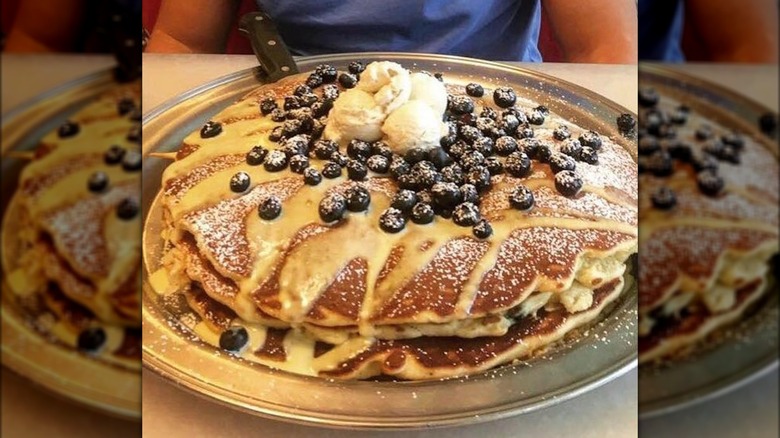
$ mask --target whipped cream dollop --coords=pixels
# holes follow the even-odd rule
[[[442,118],[447,106],[447,94],[444,84],[429,74],[410,72],[397,63],[385,61],[369,63],[360,76],[360,80],[355,88],[345,91],[335,100],[323,135],[327,139],[333,140],[343,145],[354,139],[369,141],[385,140],[393,151],[400,154],[414,148],[428,150],[439,146],[440,138],[447,134],[447,127]]]

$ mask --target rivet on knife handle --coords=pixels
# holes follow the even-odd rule
[[[242,16],[239,25],[239,30],[249,38],[254,52],[259,62],[266,79],[271,82],[292,74],[298,73],[298,69],[278,31],[275,24],[265,12],[252,12]]]

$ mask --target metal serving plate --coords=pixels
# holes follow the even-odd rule
[[[700,350],[690,357],[665,366],[643,365],[639,367],[639,408],[640,418],[647,418],[679,410],[697,403],[720,396],[747,384],[777,368],[778,362],[778,301],[777,266],[767,288],[767,297],[739,323],[722,331],[725,339],[719,341],[705,342]],[[661,92],[687,104],[695,111],[729,126],[733,126],[758,138],[766,138],[758,129],[758,119],[762,115],[773,111],[738,94],[719,86],[665,66],[651,65],[639,65],[639,87],[652,86]],[[768,139],[764,143],[778,155],[777,138],[773,142]]]
[[[132,371],[93,360],[72,349],[50,342],[29,327],[22,316],[7,299],[9,292],[7,283],[3,279],[1,312],[2,328],[2,364],[26,379],[63,397],[103,412],[124,418],[140,419],[140,371]],[[38,96],[4,115],[1,128],[2,142],[2,184],[1,197],[3,216],[16,190],[19,174],[27,161],[11,156],[12,152],[29,151],[35,148],[42,137],[57,128],[72,114],[115,84],[111,71],[106,70],[62,85]],[[7,251],[12,231],[3,217],[3,275],[15,265],[16,259]]]
[[[415,428],[475,423],[532,411],[564,401],[606,383],[636,366],[636,321],[637,295],[635,286],[627,289],[598,323],[544,356],[469,377],[439,381],[407,382],[370,381],[336,381],[291,374],[233,358],[201,342],[190,332],[178,325],[168,312],[157,303],[156,295],[145,277],[143,315],[143,364],[179,386],[216,401],[250,413],[290,421],[339,427],[386,428]],[[553,111],[589,129],[594,129],[614,138],[635,155],[635,143],[620,136],[615,125],[616,116],[630,111],[587,90],[555,78],[511,66],[463,58],[423,55],[369,53],[305,58],[298,62],[301,71],[311,70],[317,64],[327,62],[344,71],[351,60],[392,60],[412,69],[443,73],[446,81],[463,84],[476,80],[486,84],[511,85],[528,97],[546,105]],[[143,206],[145,216],[144,257],[147,276],[160,267],[160,211],[155,202],[166,161],[148,155],[152,152],[175,151],[186,135],[198,128],[213,115],[259,85],[250,69],[223,77],[175,98],[148,113],[143,120],[144,156]]]

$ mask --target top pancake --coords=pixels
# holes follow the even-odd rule
[[[305,185],[301,176],[287,169],[273,173],[246,163],[245,154],[256,144],[272,150],[280,147],[267,136],[278,123],[261,114],[257,105],[267,96],[280,100],[306,78],[299,74],[259,88],[211,118],[222,125],[221,134],[205,139],[197,131],[187,137],[163,176],[163,202],[168,238],[184,254],[189,276],[200,284],[211,297],[233,309],[244,320],[256,322],[280,321],[287,324],[309,323],[325,327],[345,327],[452,322],[505,312],[519,304],[535,291],[564,292],[576,282],[592,289],[623,273],[607,267],[621,265],[635,249],[637,236],[637,167],[628,151],[604,137],[597,166],[578,161],[577,168],[585,184],[579,195],[570,199],[557,193],[549,166],[534,160],[531,175],[520,179],[505,174],[492,176],[493,187],[483,196],[479,212],[492,223],[494,234],[485,240],[473,237],[471,230],[437,216],[429,225],[408,224],[404,230],[390,235],[377,226],[378,218],[398,189],[394,179],[370,172],[366,181],[349,181],[345,175],[313,186]],[[365,213],[351,213],[335,223],[325,223],[318,217],[317,204],[329,193],[344,191],[358,183],[371,193],[371,205]],[[568,124],[574,138],[585,131],[552,115],[542,126],[534,127],[536,137],[557,152],[562,142],[552,139],[552,129],[560,123]],[[509,207],[508,194],[519,182],[533,190],[537,205],[525,213]],[[257,215],[258,204],[270,194],[282,199],[282,215],[268,222]],[[240,170],[251,175],[251,186],[241,194],[230,191],[229,179]],[[478,108],[491,103],[488,97],[476,100]],[[462,87],[448,86],[451,93],[463,93]],[[311,166],[320,168],[322,161],[312,157]]]

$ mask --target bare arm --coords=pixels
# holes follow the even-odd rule
[[[27,0],[21,2],[7,40],[5,51],[10,52],[47,52],[56,51],[65,52],[74,50],[74,47],[82,21],[84,4],[83,0],[62,0],[53,8],[49,0]]]
[[[778,9],[776,0],[750,0],[732,1],[688,0],[686,6],[687,23],[691,26],[691,34],[700,45],[708,61],[719,62],[771,63],[778,61]]]
[[[150,37],[146,52],[193,53],[224,53],[231,25],[235,20],[239,4],[238,0],[162,0],[156,23]]]
[[[599,63],[617,63],[632,64],[637,62],[638,53],[637,38],[638,30],[636,0],[594,0],[582,1],[560,0],[544,0],[543,4],[550,20],[550,26],[560,46],[564,56],[568,62]]]

